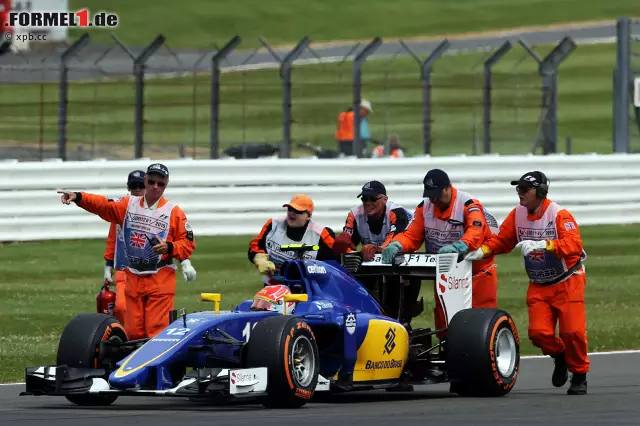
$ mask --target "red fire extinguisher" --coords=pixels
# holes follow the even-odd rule
[[[99,292],[96,297],[97,309],[97,313],[101,313],[111,315],[113,316],[116,296],[116,293],[112,291],[109,287],[109,283],[105,280],[104,284]]]

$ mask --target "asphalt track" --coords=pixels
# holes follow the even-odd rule
[[[567,383],[564,388],[555,388],[549,383],[553,364],[550,358],[531,358],[521,360],[521,370],[516,386],[508,396],[500,398],[464,398],[448,393],[448,384],[420,386],[411,393],[363,392],[335,395],[321,402],[312,402],[298,411],[268,410],[257,404],[212,405],[173,398],[120,398],[112,406],[104,408],[83,408],[74,406],[61,397],[42,397],[18,396],[25,385],[0,386],[0,424],[6,426],[13,425],[28,426],[32,425],[65,426],[107,425],[112,426],[175,424],[191,426],[232,425],[324,425],[328,424],[382,426],[397,425],[452,424],[529,425],[537,424],[616,425],[629,424],[637,425],[640,417],[640,367],[640,352],[591,355],[592,367],[588,376],[589,394],[584,396],[566,396]]]
[[[505,31],[490,33],[455,37],[450,39],[449,52],[484,50],[495,49],[508,40],[516,43],[520,38],[532,46],[546,44],[556,44],[565,36],[571,36],[577,44],[607,41],[611,42],[615,40],[615,23],[611,22],[581,24],[564,27],[555,26],[547,29]],[[133,67],[131,58],[121,47],[105,46],[93,46],[89,44],[77,57],[70,62],[72,70],[69,75],[70,80],[131,75]],[[58,79],[60,64],[59,55],[52,55],[46,58],[36,51],[30,51],[19,55],[9,54],[0,57],[0,82],[50,81]],[[210,58],[213,52],[195,51],[172,51],[161,48],[148,61],[146,74],[151,75],[169,75],[195,71],[208,72],[211,68]],[[228,70],[273,67],[279,66],[276,60],[265,48],[258,52],[241,50],[242,44],[222,63],[222,68]],[[335,43],[330,45],[315,47],[312,40],[310,46],[314,49],[305,51],[300,58],[301,61],[312,61],[337,62],[346,56],[359,53],[366,43]],[[441,41],[441,39],[430,39],[421,41],[410,41],[406,43],[415,54],[425,59]],[[374,56],[408,55],[397,40],[383,41],[383,44],[374,52]],[[287,50],[275,49],[280,59],[286,55]],[[132,55],[138,55],[142,48],[130,48]],[[25,72],[25,68],[33,68],[31,72]]]

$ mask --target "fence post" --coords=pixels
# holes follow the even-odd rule
[[[625,153],[629,152],[629,123],[628,110],[630,101],[629,96],[630,70],[631,66],[630,62],[631,20],[627,17],[622,17],[617,20],[616,29],[617,42],[616,43],[616,65],[614,71],[613,110],[613,152],[621,152]]]
[[[483,143],[484,153],[487,154],[491,153],[491,101],[492,79],[492,67],[505,55],[511,50],[512,46],[511,41],[507,41],[487,59],[484,64],[484,77],[483,100],[484,115],[483,132]]]
[[[122,47],[128,54],[133,61],[133,72],[135,83],[134,132],[134,158],[142,158],[143,154],[144,102],[144,81],[145,65],[148,60],[162,45],[166,39],[164,35],[160,34],[136,57],[131,50],[112,33],[113,40]]]
[[[291,144],[291,102],[292,98],[291,91],[291,82],[292,64],[302,53],[308,46],[310,42],[309,38],[305,36],[296,46],[296,47],[287,54],[282,61],[280,67],[280,76],[282,80],[283,96],[283,139],[280,146],[279,155],[280,158],[290,158]]]
[[[230,53],[234,49],[242,42],[242,38],[237,35],[212,56],[212,75],[211,84],[210,127],[210,159],[219,159],[219,112],[220,96],[219,92],[220,88],[220,62],[226,58]]]
[[[543,150],[545,155],[558,152],[557,105],[557,74],[559,65],[577,46],[575,42],[569,37],[565,37],[545,58],[540,65],[540,73],[543,78],[543,102],[546,101],[543,105],[547,105],[547,113],[545,118],[544,145]]]
[[[62,53],[60,63],[59,97],[58,126],[58,157],[64,161],[67,159],[66,145],[67,137],[67,117],[68,95],[68,61],[88,44],[90,40],[90,35],[86,32]]]
[[[354,123],[354,127],[353,154],[357,156],[357,158],[362,158],[363,154],[362,142],[360,134],[361,117],[360,113],[361,91],[361,69],[364,62],[382,43],[381,37],[377,37],[369,43],[354,59],[353,78],[353,101]]]
[[[571,37],[566,36],[543,60],[529,47],[527,43],[520,39],[519,42],[539,64],[539,74],[542,78],[542,110],[540,127],[542,127],[543,140],[543,151],[545,155],[558,152],[557,147],[557,72],[560,64],[577,46]],[[538,142],[536,139],[533,146],[532,153],[536,150]]]
[[[439,43],[428,58],[423,61],[416,54],[404,41],[400,40],[402,46],[416,61],[420,67],[420,75],[423,91],[423,148],[424,154],[431,154],[431,69],[433,65],[445,52],[448,48],[450,43],[446,38]]]
[[[432,151],[431,126],[431,73],[433,64],[443,55],[448,48],[450,43],[446,38],[438,45],[427,59],[422,63],[421,76],[423,84],[423,109],[424,113],[423,122],[423,144],[424,154],[430,155]]]

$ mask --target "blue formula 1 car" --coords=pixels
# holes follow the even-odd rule
[[[82,314],[73,318],[63,330],[59,343],[56,365],[26,367],[26,395],[58,395],[78,405],[109,405],[121,396],[157,395],[183,397],[257,398],[266,407],[295,408],[305,405],[316,392],[375,389],[408,390],[414,384],[451,382],[451,391],[463,396],[502,396],[508,394],[516,382],[520,363],[518,331],[509,313],[496,309],[471,309],[472,262],[457,259],[457,255],[399,254],[391,264],[382,264],[379,253],[372,261],[363,262],[359,254],[343,254],[342,263],[302,260],[308,247],[291,247],[293,260],[286,261],[280,268],[278,279],[292,291],[283,300],[296,303],[295,312],[251,311],[252,300],[244,301],[231,311],[220,311],[221,294],[201,293],[201,300],[214,302],[214,310],[191,313],[172,311],[169,326],[153,338],[129,341],[121,324],[113,317],[101,314]],[[386,315],[381,305],[358,280],[374,277],[383,285],[412,278],[435,281],[437,295],[444,308],[447,327],[440,330],[408,329],[396,319]],[[402,301],[403,289],[398,285],[385,291],[398,291]]]

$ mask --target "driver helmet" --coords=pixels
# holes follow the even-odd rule
[[[269,285],[260,290],[254,297],[253,302],[251,306],[251,310],[256,311],[270,311],[277,312],[281,314],[285,313],[285,307],[284,296],[293,292],[285,285]],[[296,302],[288,302],[286,305],[286,314],[292,314],[295,312]]]

